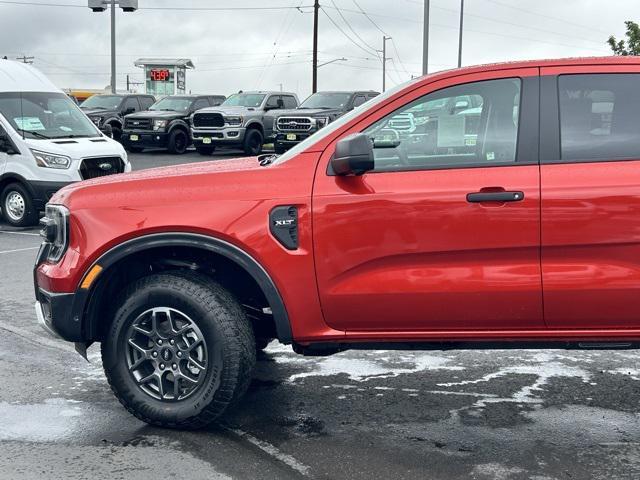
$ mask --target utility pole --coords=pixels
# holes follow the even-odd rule
[[[461,0],[460,17],[459,37],[458,60],[458,67],[459,69],[462,65],[462,55],[463,35],[463,31],[464,9],[464,0]]]
[[[383,44],[382,57],[383,75],[382,88],[382,92],[384,92],[386,88],[386,61],[390,59],[386,56],[386,42],[392,38],[385,35],[383,35]]]
[[[319,5],[319,0],[314,0],[314,16],[313,39],[313,56],[312,89],[312,93],[317,93],[317,80],[318,58],[318,22],[320,3]]]
[[[27,56],[23,55],[22,57],[17,57],[16,60],[18,60],[26,64],[33,64],[34,58],[33,56]]]
[[[423,59],[422,72],[425,76],[428,72],[428,63],[429,41],[429,29],[430,23],[429,19],[430,7],[430,0],[424,0],[424,10],[423,33]]]

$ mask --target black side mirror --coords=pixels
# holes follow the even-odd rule
[[[13,143],[6,134],[0,134],[0,151],[9,155],[13,155],[19,153],[19,152],[16,148]]]
[[[135,113],[135,108],[131,107],[127,109],[122,113],[123,116],[126,115],[130,114]]]
[[[340,176],[351,175],[361,175],[368,171],[373,170],[375,166],[374,161],[374,153],[371,139],[365,134],[361,133],[357,133],[348,136],[337,142],[334,155],[331,160],[331,166],[335,174]]]

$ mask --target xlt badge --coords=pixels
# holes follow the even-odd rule
[[[270,213],[270,232],[283,246],[289,250],[294,250],[298,248],[298,211],[296,206],[277,206]]]

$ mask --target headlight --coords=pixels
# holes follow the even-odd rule
[[[67,169],[70,167],[71,161],[70,157],[48,153],[32,149],[31,151],[39,167],[59,169]]]
[[[229,117],[224,117],[225,123],[226,124],[230,126],[238,126],[242,125],[243,119],[241,116],[227,116]]]
[[[167,122],[166,120],[155,120],[154,122],[153,129],[154,131],[161,130],[165,129]]]
[[[47,256],[47,260],[54,263],[59,261],[67,250],[69,239],[69,211],[66,207],[59,205],[51,205],[46,205],[45,216],[40,222],[41,229],[40,234],[49,246],[49,251]]]
[[[315,118],[316,126],[318,129],[322,128],[328,124],[329,122],[329,118],[327,117],[322,117],[320,118]]]
[[[90,117],[90,118],[95,125],[99,127],[102,121],[102,118],[100,117]]]

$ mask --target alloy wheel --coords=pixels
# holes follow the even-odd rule
[[[158,400],[172,402],[184,400],[194,394],[204,383],[208,367],[207,347],[202,332],[193,320],[184,313],[172,308],[164,307],[157,307],[145,311],[136,318],[127,331],[126,344],[127,367],[140,389],[148,395]]]

